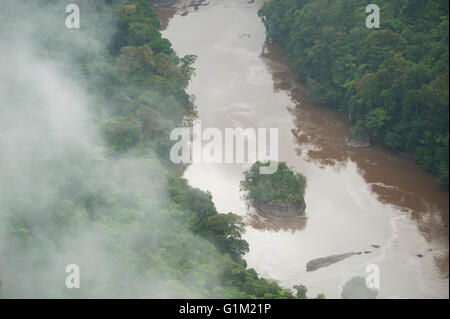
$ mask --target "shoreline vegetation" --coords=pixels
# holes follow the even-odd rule
[[[304,195],[306,187],[306,177],[299,173],[295,173],[285,162],[279,162],[277,171],[273,174],[260,174],[260,168],[267,165],[269,162],[263,163],[258,161],[248,170],[244,172],[244,178],[241,182],[240,186],[240,190],[246,193],[245,197],[249,205],[253,207],[259,212],[265,214],[283,218],[303,216],[305,212],[306,204],[304,199]]]
[[[394,152],[406,154],[436,176],[436,182],[448,189],[449,181],[449,35],[449,6],[447,0],[381,0],[376,3],[380,8],[381,29],[369,29],[365,27],[367,1],[359,0],[339,0],[330,2],[326,0],[271,0],[264,3],[258,13],[266,28],[268,38],[286,48],[291,66],[299,80],[307,84],[312,102],[336,108],[346,115],[352,125],[353,139],[349,142],[351,147],[368,147],[371,139],[381,142]]]

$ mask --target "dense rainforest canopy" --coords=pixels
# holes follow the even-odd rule
[[[437,175],[437,183],[448,186],[449,180],[449,43],[449,5],[447,0],[382,0],[375,2],[380,8],[380,29],[368,29],[365,25],[367,14],[365,10],[370,1],[358,0],[270,0],[258,11],[267,29],[268,37],[286,47],[293,68],[299,78],[307,83],[311,90],[311,96],[314,101],[335,107],[347,115],[354,125],[353,132],[356,137],[370,137],[384,143],[389,149],[409,154],[424,167]]]
[[[177,57],[168,40],[161,38],[159,23],[150,0],[78,0],[81,11],[81,29],[68,29],[64,26],[66,0],[9,1],[3,1],[0,16],[0,105],[1,146],[0,170],[0,297],[129,297],[306,298],[305,287],[296,285],[297,294],[271,280],[260,278],[254,270],[247,268],[243,256],[249,249],[247,242],[242,239],[244,225],[241,217],[231,213],[218,214],[209,194],[190,187],[185,180],[177,176],[168,155],[171,144],[169,134],[173,128],[182,125],[183,117],[194,109],[185,89],[193,72],[194,56]],[[64,285],[66,264],[79,264],[81,271],[81,289],[67,289]]]
[[[241,182],[240,187],[242,191],[246,192],[246,197],[251,205],[260,210],[268,206],[280,209],[291,210],[298,210],[298,214],[302,213],[305,205],[304,200],[304,195],[306,187],[306,177],[299,173],[295,173],[285,162],[278,162],[278,167],[276,172],[272,174],[260,174],[260,168],[267,164],[257,161],[251,168],[244,172],[244,178]]]

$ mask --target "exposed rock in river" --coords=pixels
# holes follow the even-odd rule
[[[314,271],[324,267],[326,267],[350,257],[361,252],[351,252],[347,253],[341,254],[331,256],[314,259],[308,262],[306,266],[306,271]]]
[[[366,148],[371,146],[370,140],[368,136],[367,138],[361,139],[357,139],[353,138],[349,140],[346,141],[346,145],[353,148]]]
[[[254,204],[255,208],[261,213],[278,217],[284,217],[284,218],[301,216],[305,213],[306,205],[304,200],[301,205],[296,205],[284,203],[272,202],[261,204]]]

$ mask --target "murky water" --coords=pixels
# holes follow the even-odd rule
[[[195,11],[180,4],[178,10],[160,13],[165,27],[163,34],[171,41],[178,55],[197,54],[196,73],[188,90],[195,98],[203,128],[214,127],[221,129],[240,127],[244,128],[275,127],[279,129],[279,157],[307,177],[308,183],[305,199],[307,204],[306,217],[283,219],[260,216],[247,208],[239,190],[242,173],[249,165],[227,164],[191,164],[183,174],[193,186],[210,191],[219,212],[232,212],[245,216],[247,223],[245,238],[249,243],[250,251],[245,257],[249,266],[255,269],[260,275],[277,280],[287,287],[300,283],[308,287],[310,297],[322,292],[329,298],[339,298],[344,284],[354,276],[366,276],[366,265],[375,264],[380,268],[380,285],[378,298],[448,298],[448,215],[449,203],[448,192],[434,185],[432,176],[404,157],[390,153],[380,146],[357,150],[349,148],[345,143],[350,134],[346,119],[330,109],[310,105],[306,88],[296,83],[280,48],[266,43],[265,28],[256,14],[261,2],[249,4],[245,1],[210,1],[210,5]],[[357,251],[371,251],[366,254],[354,255],[342,261],[316,271],[306,272],[306,263],[312,259]]]

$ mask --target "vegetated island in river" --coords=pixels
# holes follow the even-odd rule
[[[241,181],[240,190],[246,192],[245,196],[250,206],[254,207],[257,211],[261,213],[278,217],[294,217],[303,215],[306,207],[304,199],[304,195],[306,187],[306,177],[299,173],[295,173],[285,162],[279,162],[277,171],[273,174],[260,174],[260,167],[268,165],[268,162],[264,163],[258,161],[248,170],[244,172],[244,180]]]

